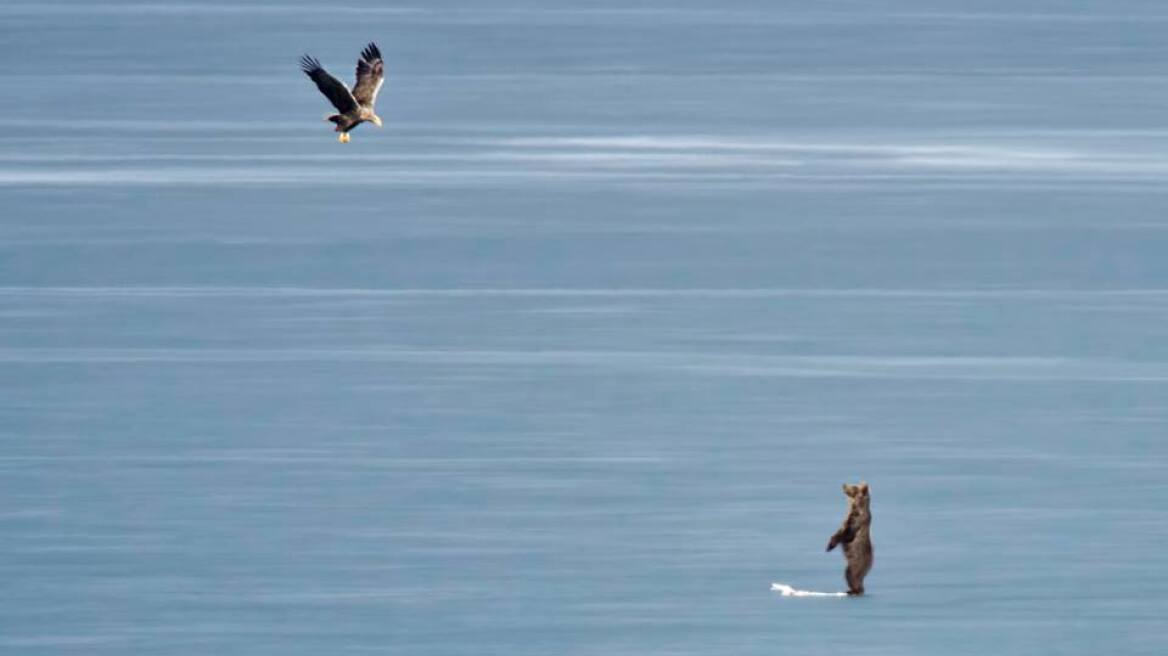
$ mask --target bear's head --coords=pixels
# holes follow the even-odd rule
[[[849,498],[849,506],[858,506],[862,508],[867,508],[869,501],[869,487],[867,483],[862,481],[858,484],[843,484],[843,491]]]

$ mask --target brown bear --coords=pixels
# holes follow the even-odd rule
[[[843,490],[848,498],[848,512],[840,528],[831,536],[825,551],[831,551],[838,544],[843,544],[843,551],[847,564],[845,572],[849,595],[862,595],[864,591],[863,581],[872,566],[874,557],[870,534],[871,515],[869,505],[869,488],[865,481],[857,485],[843,484]]]

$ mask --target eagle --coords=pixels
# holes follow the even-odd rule
[[[351,91],[345,84],[322,68],[319,61],[306,53],[300,61],[302,71],[312,80],[323,95],[335,106],[339,113],[328,116],[324,119],[335,124],[335,131],[340,133],[339,143],[350,143],[349,132],[362,123],[368,121],[381,128],[382,120],[374,111],[374,105],[384,77],[384,66],[381,53],[375,43],[370,42],[362,51],[356,67],[356,81]]]

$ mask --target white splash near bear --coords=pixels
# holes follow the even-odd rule
[[[843,592],[824,592],[800,590],[783,583],[772,583],[771,588],[772,591],[780,592],[782,596],[805,597],[847,597],[849,593]]]

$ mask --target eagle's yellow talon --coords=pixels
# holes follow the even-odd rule
[[[350,135],[347,133],[342,132],[339,138],[339,142],[342,143],[349,143],[350,141]]]

